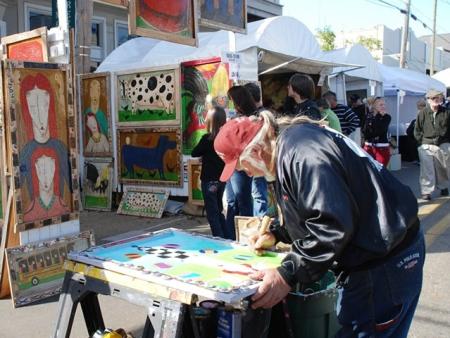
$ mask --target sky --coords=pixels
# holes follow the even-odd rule
[[[391,29],[395,29],[401,27],[404,21],[404,15],[397,9],[389,6],[384,3],[388,3],[400,8],[406,8],[405,0],[279,0],[283,7],[283,15],[292,16],[303,23],[315,34],[318,28],[322,28],[329,25],[334,32],[345,31],[362,28],[369,28],[379,24],[384,24]],[[426,24],[430,29],[424,28],[421,22],[410,19],[410,26],[417,37],[432,34],[433,20],[432,21],[434,0],[411,0],[411,13],[415,15],[418,19]],[[437,9],[437,34],[450,33],[450,0],[438,0]]]

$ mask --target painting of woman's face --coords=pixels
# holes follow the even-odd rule
[[[49,192],[53,190],[53,182],[55,171],[55,161],[53,158],[43,155],[36,160],[35,165],[37,175],[39,183],[39,189],[46,192]]]
[[[47,135],[49,127],[48,120],[49,105],[50,101],[50,97],[49,93],[45,90],[40,89],[36,87],[26,93],[26,99],[32,120],[33,126],[33,131],[36,137],[38,134],[41,138]]]
[[[98,127],[97,122],[95,116],[91,115],[87,117],[87,119],[86,124],[91,133],[99,132],[98,131]]]

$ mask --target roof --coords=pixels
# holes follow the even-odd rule
[[[432,77],[433,78],[444,83],[446,87],[450,87],[450,68],[448,68],[446,69],[441,71],[434,74]]]

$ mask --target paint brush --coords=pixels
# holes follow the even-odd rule
[[[270,226],[271,220],[272,219],[268,216],[264,216],[261,221],[260,224],[258,231],[259,235],[262,236],[267,232],[268,232]],[[255,251],[256,255],[261,256],[265,253],[265,250],[263,249],[255,249]]]

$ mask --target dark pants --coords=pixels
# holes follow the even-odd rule
[[[268,207],[268,189],[267,182],[265,177],[252,177],[252,187],[253,209],[253,216],[261,217],[266,215]]]
[[[225,238],[226,230],[226,225],[225,218],[223,214],[223,205],[222,200],[225,187],[225,183],[217,181],[211,181],[203,182],[202,180],[201,185],[202,191],[205,204],[206,216],[211,228],[212,234],[214,236]]]
[[[371,337],[381,337],[406,338],[421,292],[425,251],[424,236],[421,230],[411,245],[382,264],[372,269],[350,273],[339,293],[337,312],[339,321],[342,327],[335,337],[356,337],[360,338]]]

